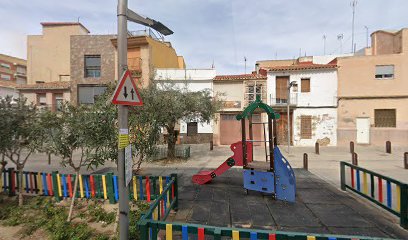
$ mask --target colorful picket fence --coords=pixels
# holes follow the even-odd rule
[[[383,208],[400,218],[400,225],[404,228],[408,229],[408,184],[404,183],[369,170],[346,162],[340,162],[341,176],[341,189],[345,191],[348,189],[360,195]]]
[[[138,222],[138,224],[141,236],[141,240],[157,240],[159,234],[162,240],[164,236],[166,240],[179,239],[185,240],[194,239],[202,240],[209,239],[220,240],[226,238],[234,240],[245,239],[256,240],[260,239],[271,240],[330,240],[360,240],[367,239],[365,240],[385,239],[383,238],[378,238],[358,236],[331,235],[321,234],[313,234],[292,232],[272,231],[252,229],[217,227],[204,225],[181,223],[159,221],[144,219]]]
[[[74,189],[76,174],[64,174],[56,172],[49,173],[41,172],[29,172],[23,171],[23,182],[22,180],[24,194],[32,195],[51,196],[55,197],[58,201],[64,198],[72,198]],[[110,203],[115,203],[119,200],[118,177],[112,173],[106,174],[83,174],[79,175],[76,196],[78,198],[92,198],[109,200]],[[146,200],[150,202],[157,198],[161,193],[160,189],[167,188],[166,184],[170,182],[170,179],[176,179],[177,175],[173,174],[172,176],[144,176],[134,175],[129,185],[129,200]],[[19,173],[12,168],[3,171],[3,176],[0,182],[0,191],[12,196],[19,193],[20,180]]]

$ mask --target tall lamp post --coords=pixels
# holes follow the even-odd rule
[[[292,86],[297,82],[295,81],[291,81],[293,82],[290,82],[287,88],[288,93],[287,105],[287,125],[288,129],[287,133],[288,145],[287,151],[289,155],[290,149],[290,117],[290,90]]]
[[[128,8],[128,0],[118,0],[117,14],[118,28],[118,77],[118,81],[127,69],[127,37],[128,31],[127,24],[127,20],[150,27],[164,35],[169,35],[173,33],[172,31],[161,23],[152,19],[145,17],[139,15]],[[118,171],[119,193],[119,230],[120,240],[125,240],[129,239],[129,217],[128,219],[129,209],[128,190],[126,186],[125,177],[125,150],[122,148],[118,148]],[[128,106],[124,105],[118,105],[118,121],[119,129],[128,129]]]

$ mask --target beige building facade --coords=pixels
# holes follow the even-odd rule
[[[391,141],[393,145],[407,146],[408,140],[408,29],[404,28],[399,31],[377,31],[371,34],[371,38],[372,42],[371,49],[365,49],[364,54],[348,57],[342,57],[337,59],[338,71],[338,145],[347,145],[351,140],[359,144],[366,144],[384,146],[386,141]]]
[[[241,135],[241,122],[235,119],[235,117],[258,96],[265,102],[267,101],[267,96],[266,75],[256,74],[244,74],[240,75],[219,75],[214,78],[213,83],[213,92],[223,100],[223,109],[218,113],[216,115],[213,127],[213,141],[215,145],[229,145],[238,141],[242,140]],[[253,126],[254,139],[259,140],[263,140],[263,126],[259,124]],[[261,122],[267,117],[260,113],[255,113],[253,116],[253,122]]]

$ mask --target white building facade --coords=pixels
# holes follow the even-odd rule
[[[291,144],[295,146],[313,146],[317,142],[323,146],[337,146],[337,67],[334,61],[329,63],[330,60],[320,58],[315,60],[310,57],[306,58],[300,58],[295,64],[287,66],[269,68],[267,79],[268,102],[277,112],[281,113],[282,118],[278,124],[278,140],[280,134],[287,134],[288,128],[287,120],[288,89],[289,83],[291,83],[289,98],[290,102],[289,119],[290,117]],[[287,136],[280,137],[285,139],[287,145]],[[280,144],[285,144],[284,141]]]
[[[216,75],[216,69],[156,69],[154,79],[156,82],[169,83],[174,84],[174,87],[182,89],[186,89],[189,91],[198,91],[209,90],[213,95],[213,79]],[[180,143],[203,143],[210,142],[213,137],[213,120],[209,123],[196,121],[188,121],[180,120],[177,129],[179,131],[179,135],[178,139]]]

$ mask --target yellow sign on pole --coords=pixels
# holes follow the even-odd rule
[[[129,133],[128,129],[121,129],[119,130],[119,134],[118,141],[119,149],[123,149],[129,145]]]

